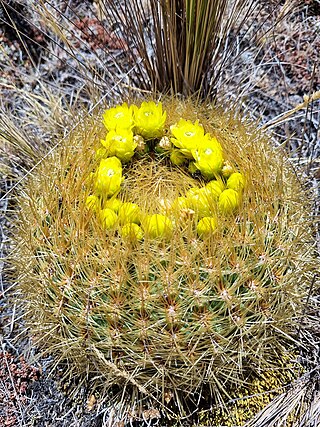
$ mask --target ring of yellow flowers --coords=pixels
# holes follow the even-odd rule
[[[162,103],[148,102],[142,102],[140,107],[133,105],[129,106],[125,103],[108,109],[103,113],[103,123],[108,132],[96,154],[101,163],[93,175],[93,194],[87,198],[86,205],[97,212],[103,226],[106,230],[113,229],[117,224],[121,227],[120,232],[123,237],[128,237],[133,240],[142,240],[145,235],[153,239],[162,238],[170,238],[173,230],[173,223],[169,216],[160,214],[144,215],[137,203],[123,202],[116,197],[120,191],[123,180],[122,172],[122,164],[131,160],[136,152],[145,153],[151,149],[166,154],[174,165],[181,166],[185,165],[191,173],[199,172],[205,180],[210,181],[204,186],[191,188],[184,197],[178,197],[168,207],[168,211],[175,212],[185,210],[196,212],[198,220],[196,229],[198,237],[203,238],[212,234],[217,227],[216,206],[222,214],[227,215],[236,211],[239,206],[243,189],[245,184],[243,175],[232,168],[224,159],[222,146],[215,137],[205,132],[203,127],[198,120],[193,123],[182,118],[175,124],[171,126],[169,136],[165,133],[166,112],[163,112]]]

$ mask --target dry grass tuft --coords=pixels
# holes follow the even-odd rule
[[[34,22],[25,17],[22,10],[13,4],[2,2],[8,27],[15,31],[17,25],[10,15],[25,21],[25,25],[32,27],[36,34],[35,40],[31,40],[22,28],[18,28],[20,39],[33,48],[41,48],[62,68],[67,61],[72,74],[77,74],[76,85],[83,84],[92,92],[100,93],[114,84],[119,75],[123,75],[134,65],[135,69],[129,81],[129,86],[154,92],[180,94],[187,96],[196,93],[201,97],[214,96],[223,91],[224,70],[247,50],[247,41],[243,42],[252,31],[256,43],[260,43],[266,35],[295,5],[287,2],[281,8],[276,19],[273,14],[281,2],[277,1],[271,6],[262,23],[257,26],[254,18],[259,16],[264,6],[251,0],[218,0],[205,2],[198,0],[133,0],[129,2],[116,1],[94,2],[85,1],[82,5],[42,0],[38,2],[31,1]]]

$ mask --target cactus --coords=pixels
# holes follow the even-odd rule
[[[284,154],[273,147],[268,136],[259,131],[257,125],[212,105],[196,105],[191,102],[166,99],[162,113],[154,102],[151,107],[157,119],[144,123],[139,115],[139,127],[130,122],[124,144],[129,149],[123,152],[106,140],[106,134],[118,129],[116,122],[122,107],[127,115],[131,107],[126,105],[104,114],[104,126],[100,117],[95,115],[73,130],[62,147],[41,163],[26,185],[19,199],[20,210],[15,265],[20,274],[21,297],[26,307],[26,321],[37,345],[66,361],[74,373],[82,374],[88,371],[119,399],[123,398],[125,389],[159,403],[165,413],[187,413],[189,400],[205,398],[205,390],[210,390],[213,402],[227,401],[240,384],[248,394],[251,386],[247,379],[276,368],[281,360],[295,351],[294,334],[316,262],[312,245],[312,224],[307,193]],[[190,136],[192,132],[214,142],[214,153],[196,148]],[[139,107],[133,107],[131,115],[138,115]],[[190,139],[183,140],[181,133],[189,135]]]

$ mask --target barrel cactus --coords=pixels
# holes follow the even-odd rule
[[[186,415],[194,403],[210,395],[211,403],[225,403],[239,387],[246,394],[262,372],[275,372],[295,351],[293,335],[302,312],[303,304],[315,263],[308,195],[284,154],[272,145],[269,137],[258,130],[257,124],[215,106],[164,98],[163,104],[149,101],[117,105],[87,119],[72,131],[61,147],[44,160],[29,179],[19,199],[19,225],[17,232],[16,268],[20,273],[20,289],[26,312],[26,321],[37,345],[67,362],[73,373],[83,374],[88,372],[109,391],[115,402],[132,395],[153,401],[167,414]]]

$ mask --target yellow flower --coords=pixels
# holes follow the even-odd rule
[[[204,130],[202,125],[200,125],[198,120],[193,124],[190,120],[180,119],[178,123],[171,126],[170,129],[172,134],[175,138],[171,138],[172,143],[182,151],[187,157],[192,158],[191,151],[192,150],[198,147],[199,143],[204,136]]]
[[[134,106],[134,116],[135,132],[140,135],[147,139],[157,138],[163,135],[163,131],[166,119],[166,112],[163,112],[162,107],[162,103],[156,104],[152,101],[147,102],[142,102],[140,108]]]
[[[243,190],[245,183],[245,181],[243,175],[240,173],[232,173],[228,179],[227,182],[227,188],[233,189],[234,190],[238,192],[240,192]]]
[[[213,234],[213,233],[216,229],[217,225],[217,219],[214,217],[204,217],[198,222],[197,227],[197,233],[199,237],[204,238],[209,236]]]
[[[122,180],[122,166],[120,160],[116,157],[111,157],[106,159],[102,159],[98,168],[95,174],[95,182],[94,180],[95,191],[99,194],[105,197],[110,197],[116,193],[120,188]]]
[[[137,147],[137,144],[133,137],[133,132],[128,129],[119,129],[115,130],[111,130],[106,136],[106,140],[101,140],[102,145],[106,148],[108,156],[114,156],[118,157],[121,161],[126,162],[130,160],[133,157],[135,148]]]
[[[127,238],[128,238],[133,241],[142,240],[143,238],[143,231],[139,225],[135,223],[127,223],[122,227],[121,232],[122,237]]]
[[[107,130],[114,130],[118,128],[125,129],[132,129],[133,125],[133,110],[132,106],[128,107],[127,103],[123,103],[123,104],[109,109],[104,112],[103,117],[103,123]]]
[[[140,222],[140,216],[141,214],[140,209],[138,205],[134,203],[126,202],[121,205],[118,212],[119,220],[120,224],[132,223],[136,223],[139,224]]]
[[[240,202],[240,197],[238,192],[232,189],[225,189],[220,195],[218,205],[222,213],[229,214],[236,210],[239,206]]]
[[[100,219],[104,228],[108,230],[112,229],[115,225],[117,221],[118,218],[116,213],[112,210],[108,208],[101,210],[99,215],[100,217]]]
[[[195,160],[195,165],[200,171],[202,175],[206,178],[211,179],[217,176],[221,171],[223,163],[223,158],[222,147],[216,139],[211,137],[207,134],[200,142],[198,148],[190,150]]]
[[[173,225],[171,220],[167,216],[158,214],[152,215],[147,215],[143,222],[143,226],[144,230],[148,237],[153,239],[162,238],[170,238],[172,234],[173,229]]]

